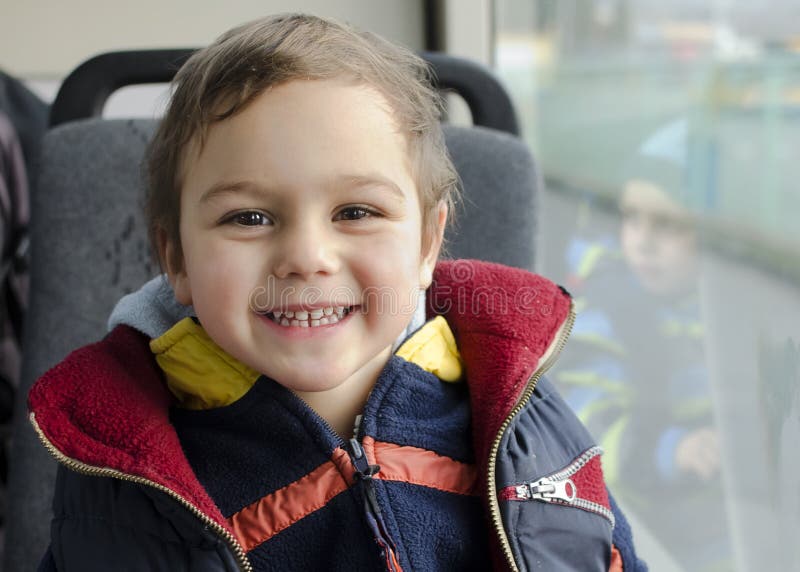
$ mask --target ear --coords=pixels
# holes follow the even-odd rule
[[[191,288],[188,276],[185,270],[185,262],[179,252],[179,246],[167,237],[166,231],[162,229],[158,232],[157,238],[158,246],[157,244],[158,254],[174,292],[176,300],[181,304],[187,306],[192,304]]]
[[[437,207],[435,225],[428,236],[424,237],[422,259],[420,268],[419,281],[421,288],[426,289],[429,287],[432,281],[433,271],[437,261],[442,244],[448,213],[448,209],[447,205],[444,201],[440,201]]]

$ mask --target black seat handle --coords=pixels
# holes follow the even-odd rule
[[[97,55],[85,61],[69,74],[62,84],[51,109],[50,120],[51,127],[71,121],[101,116],[105,103],[114,91],[126,86],[170,82],[183,63],[194,53],[195,49],[157,49],[108,52]],[[425,52],[420,54],[433,68],[437,88],[444,91],[453,91],[465,100],[470,110],[474,124],[519,135],[519,128],[513,105],[506,91],[497,79],[487,68],[468,60],[437,52]]]

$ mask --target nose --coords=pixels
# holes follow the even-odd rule
[[[639,215],[637,216],[629,216],[623,224],[623,229],[629,243],[635,251],[641,254],[650,254],[654,250],[656,243],[656,239],[652,223],[647,216]]]
[[[657,227],[652,220],[646,220],[640,229],[639,236],[639,248],[642,253],[650,255],[655,254],[658,249],[659,243],[659,235]]]
[[[277,279],[284,279],[293,277],[307,280],[317,275],[329,275],[337,272],[341,266],[334,239],[324,224],[308,220],[286,224],[279,230],[274,255],[273,273]]]

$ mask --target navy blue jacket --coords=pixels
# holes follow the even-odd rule
[[[597,450],[591,438],[543,376],[563,346],[574,318],[568,294],[543,279],[522,271],[486,263],[463,261],[439,264],[429,296],[429,315],[443,314],[453,330],[466,365],[470,408],[460,386],[448,386],[396,356],[387,364],[365,410],[357,444],[338,442],[280,386],[263,377],[233,408],[271,401],[295,426],[296,431],[277,430],[273,439],[312,439],[318,455],[286,456],[276,480],[266,479],[262,496],[232,516],[222,500],[231,496],[207,488],[221,467],[201,468],[188,437],[197,431],[176,432],[195,422],[190,418],[175,419],[170,397],[143,335],[122,325],[101,342],[75,352],[40,380],[30,394],[31,420],[45,444],[61,462],[54,504],[51,547],[42,568],[66,570],[152,570],[380,569],[413,570],[478,569],[545,570],[645,570],[634,553],[630,530],[605,489]],[[321,502],[307,501],[318,490],[327,491]],[[424,431],[425,419],[435,421]],[[353,507],[361,508],[355,521]],[[462,427],[471,423],[471,435]]]

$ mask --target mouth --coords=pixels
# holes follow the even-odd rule
[[[264,315],[277,324],[284,327],[290,327],[313,328],[335,324],[342,320],[360,306],[328,306],[330,307],[318,308],[307,311],[302,310],[294,311],[286,311],[276,310],[264,313]]]

